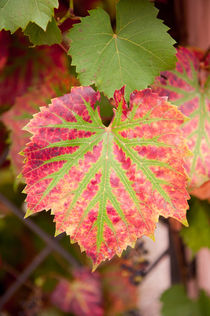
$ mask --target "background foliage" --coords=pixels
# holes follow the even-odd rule
[[[63,219],[62,207],[67,208],[69,183],[74,184],[75,204],[77,201],[82,213],[90,211],[91,202],[87,205],[94,187],[98,190],[97,208],[83,224],[80,236],[76,238],[96,264],[116,253],[121,254],[128,244],[133,246],[135,240],[143,234],[152,235],[159,215],[172,216],[185,224],[188,194],[185,187],[193,197],[189,203],[190,207],[187,216],[190,227],[180,228],[176,238],[184,251],[180,253],[189,264],[176,268],[189,271],[183,280],[184,286],[197,272],[188,265],[195,265],[198,251],[204,247],[209,248],[209,206],[208,201],[209,197],[209,130],[210,78],[209,73],[210,53],[196,48],[174,47],[175,42],[168,33],[168,29],[157,16],[158,11],[152,3],[146,0],[94,1],[37,0],[31,1],[2,0],[0,4],[0,167],[0,268],[0,292],[2,296],[40,252],[44,249],[44,243],[11,213],[11,209],[1,196],[5,197],[16,206],[25,209],[23,189],[26,180],[29,207],[27,215],[51,208],[57,222],[57,233],[64,231],[73,235],[74,231],[68,231],[69,223],[79,221],[81,216]],[[122,256],[100,266],[96,273],[90,273],[90,261],[77,245],[69,245],[69,237],[63,237],[60,244],[70,253],[77,263],[71,267],[54,251],[42,262],[13,298],[4,307],[4,311],[11,315],[21,312],[25,315],[94,315],[139,315],[137,287],[147,272],[149,264],[143,244],[139,239],[134,249],[128,248]],[[182,286],[178,285],[172,287],[162,295],[162,316],[181,315],[207,316],[209,308],[209,297],[202,291],[196,300],[191,300]],[[79,148],[81,152],[78,156],[79,166],[74,163],[71,167],[81,173],[81,179],[73,182],[63,176],[54,193],[41,199],[42,203],[37,207],[37,197],[44,192],[39,182],[34,192],[34,183],[40,177],[56,175],[55,163],[61,166],[64,156]],[[48,234],[55,234],[51,215],[35,215],[32,220]],[[81,88],[74,88],[71,93],[70,114],[64,109],[69,107],[68,94],[73,86],[92,85],[79,102],[76,93]],[[94,119],[106,136],[91,144],[85,145],[87,138],[94,138]],[[38,168],[43,161],[42,153],[46,146],[45,158],[47,167],[32,176],[29,170],[32,164]],[[89,164],[94,155],[99,158],[98,170],[92,170]],[[110,126],[118,129],[114,141],[105,142],[110,134]],[[52,118],[52,113],[60,114],[63,119],[60,128]],[[25,180],[21,174],[24,156],[20,154],[25,149],[26,163],[24,169]],[[138,205],[141,215],[146,213],[146,221],[139,222]],[[91,222],[91,239],[84,238]],[[185,259],[186,248],[191,251],[191,259]],[[167,96],[172,105],[159,96]],[[172,32],[179,39],[172,22]],[[109,169],[106,164],[107,152],[109,156]],[[188,181],[183,169],[183,164],[189,176]],[[106,198],[102,199],[104,187],[106,188]],[[44,143],[50,136],[51,144]],[[102,152],[97,151],[101,145],[103,140]],[[44,120],[48,125],[43,129]],[[27,129],[33,133],[32,139]],[[82,158],[85,163],[82,171]],[[26,130],[22,127],[29,123]],[[186,143],[191,151],[190,156]],[[175,228],[169,224],[170,230]],[[74,126],[76,120],[79,126]]]

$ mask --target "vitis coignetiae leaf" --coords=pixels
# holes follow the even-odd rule
[[[25,29],[29,22],[33,22],[35,23],[44,30],[46,30],[47,25],[49,21],[51,21],[53,14],[53,10],[58,7],[58,0],[20,0],[22,1],[16,0],[2,0],[0,3],[0,30],[3,29],[11,31],[12,34],[19,28]]]
[[[21,172],[23,165],[23,156],[19,154],[22,151],[29,140],[30,134],[26,131],[23,130],[23,128],[28,122],[32,117],[32,115],[38,111],[39,107],[47,105],[51,98],[56,97],[65,93],[69,91],[72,86],[78,84],[76,78],[70,75],[67,68],[63,66],[62,68],[54,66],[54,70],[46,76],[44,81],[40,80],[40,84],[30,87],[30,91],[15,99],[15,103],[13,107],[8,111],[3,114],[1,118],[4,123],[10,131],[10,149],[9,154],[12,164],[13,169],[17,175]]]
[[[101,285],[99,275],[90,273],[90,271],[80,268],[74,272],[74,280],[61,279],[57,285],[51,296],[52,303],[58,307],[58,308],[67,313],[73,313],[77,316],[104,316],[104,311],[102,305],[102,296]]]
[[[116,27],[113,31],[110,18],[106,11],[99,8],[89,11],[89,15],[81,19],[81,23],[75,24],[68,34],[70,41],[70,48],[69,53],[72,57],[72,64],[76,66],[80,81],[82,85],[88,85],[95,84],[99,91],[104,92],[108,97],[112,97],[115,90],[120,88],[125,84],[125,99],[128,100],[131,92],[136,89],[143,89],[153,82],[155,78],[161,71],[173,68],[175,65],[175,50],[173,46],[174,41],[167,32],[168,28],[156,17],[158,12],[154,5],[147,0],[135,1],[137,0],[120,0],[116,6]]]
[[[54,99],[48,107],[42,107],[25,128],[32,136],[24,151],[25,163],[23,174],[27,185],[25,189],[27,196],[27,215],[44,210],[51,210],[56,224],[56,234],[64,232],[71,236],[71,242],[78,242],[81,248],[92,260],[95,269],[102,260],[110,259],[116,254],[121,255],[122,251],[129,245],[134,246],[136,239],[143,235],[152,236],[157,222],[160,215],[167,217],[172,216],[186,225],[186,214],[188,194],[185,188],[187,184],[187,177],[183,167],[184,159],[189,153],[179,127],[186,121],[184,115],[175,107],[149,89],[133,92],[130,97],[129,108],[124,99],[124,88],[115,91],[113,101],[115,114],[108,128],[102,124],[98,109],[94,110],[95,103],[100,103],[100,94],[89,87],[78,87],[72,89],[71,93]]]

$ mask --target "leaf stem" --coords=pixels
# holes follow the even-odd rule
[[[61,43],[57,44],[60,46],[63,51],[67,54],[68,53],[68,49],[64,46],[65,45]]]
[[[76,20],[80,20],[81,17],[77,16],[75,16],[74,11],[74,5],[73,0],[70,0],[69,4],[69,8],[64,16],[60,18],[58,16],[57,21],[58,26],[59,26],[64,23],[67,19]]]
[[[75,1],[71,0],[69,2],[70,13],[73,15],[74,15],[74,2]]]

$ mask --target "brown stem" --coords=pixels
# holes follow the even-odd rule
[[[65,53],[68,54],[68,49],[61,43],[59,44],[58,44]]]

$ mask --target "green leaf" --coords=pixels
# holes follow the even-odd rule
[[[131,92],[136,89],[140,90],[147,87],[161,71],[173,68],[175,65],[175,50],[173,46],[174,41],[167,33],[168,28],[161,21],[156,18],[157,10],[148,0],[135,1],[137,0],[121,0],[117,5],[116,12],[116,32],[114,33],[111,25],[109,16],[105,11],[100,8],[89,11],[90,16],[81,19],[81,23],[77,24],[70,30],[69,35],[71,42],[69,53],[72,57],[72,62],[77,68],[81,84],[86,85],[95,84],[99,90],[104,92],[108,97],[112,97],[114,90],[126,85],[126,91],[125,95],[127,100]]]
[[[188,212],[187,216],[189,224],[189,228],[183,228],[180,233],[185,242],[189,248],[191,248],[194,253],[195,253],[200,249],[203,247],[207,247],[210,248],[210,216],[209,203],[205,201],[201,201],[194,198],[193,200],[192,198],[190,205],[190,209]]]
[[[48,23],[46,31],[45,31],[37,25],[34,23],[29,23],[25,30],[24,34],[28,36],[29,36],[30,42],[34,44],[35,45],[50,45],[57,44],[61,43],[62,39],[61,31],[60,30],[56,23],[55,19],[53,17],[52,21],[51,21]]]
[[[202,292],[201,290],[200,295],[198,301],[198,302],[200,313],[201,316],[209,316],[210,306],[210,299],[203,290]]]
[[[46,30],[48,23],[52,20],[53,12],[54,8],[58,8],[58,0],[5,0],[0,2],[0,30],[2,29],[9,30],[13,33],[19,28],[25,29],[29,22],[33,22],[44,30]]]
[[[162,312],[161,316],[208,316],[210,304],[210,298],[202,291],[201,290],[200,295],[197,301],[192,300],[188,298],[184,288],[182,285],[174,285],[163,293],[161,298],[162,304],[163,302]]]

